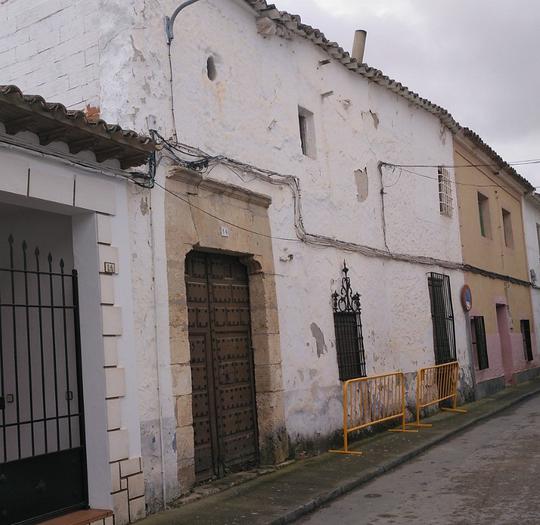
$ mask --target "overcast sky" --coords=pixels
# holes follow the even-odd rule
[[[274,0],[278,8],[302,16],[303,22],[321,29],[327,37],[338,42],[344,49],[351,50],[354,29],[366,29],[368,33],[365,62],[406,85],[414,91],[449,110],[460,123],[473,129],[508,162],[540,157],[540,0]],[[540,187],[540,164],[515,168],[536,185]]]

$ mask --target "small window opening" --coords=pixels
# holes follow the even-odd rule
[[[316,145],[315,140],[314,117],[313,113],[303,108],[299,107],[298,112],[300,137],[302,153],[306,156],[316,159]]]
[[[445,168],[439,167],[438,172],[439,198],[440,209],[440,213],[448,217],[452,217],[453,207],[453,202],[452,189],[451,182],[448,170]]]
[[[511,213],[503,208],[502,210],[503,228],[504,234],[504,238],[506,247],[511,248],[515,247],[514,246],[513,232],[512,230]]]
[[[532,344],[530,328],[530,320],[521,320],[520,322],[523,341],[524,350],[525,358],[529,362],[533,360]]]
[[[478,192],[478,200],[479,216],[481,236],[488,238],[491,238],[491,227],[489,209],[489,198]]]
[[[207,72],[208,78],[212,81],[214,81],[217,77],[217,71],[214,57],[213,56],[209,56],[207,60]]]
[[[489,368],[489,361],[488,357],[486,337],[484,317],[480,316],[471,318],[471,330],[472,344],[476,351],[478,369],[483,370]]]

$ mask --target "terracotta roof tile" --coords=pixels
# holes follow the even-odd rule
[[[31,131],[37,134],[43,146],[57,140],[66,142],[73,154],[83,150],[94,151],[99,162],[109,159],[118,159],[123,169],[147,163],[148,155],[156,148],[153,139],[116,125],[111,125],[101,119],[89,120],[83,111],[68,110],[63,104],[47,102],[42,96],[26,95],[15,85],[0,85],[0,122],[4,123],[7,134],[12,134],[25,130]]]
[[[266,0],[243,0],[248,4],[262,17],[271,18],[275,23],[283,26],[286,30],[311,41],[332,57],[338,60],[350,70],[355,71],[360,75],[386,88],[403,97],[410,102],[438,117],[447,128],[454,133],[460,132],[488,155],[493,161],[504,169],[529,191],[534,190],[533,186],[502,158],[473,131],[459,124],[448,110],[424,98],[401,83],[387,76],[383,72],[364,63],[359,63],[346,51],[335,42],[329,41],[321,30],[302,23],[300,16],[278,10],[274,4],[267,4]],[[276,33],[283,36],[281,32]]]

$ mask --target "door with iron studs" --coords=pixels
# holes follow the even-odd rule
[[[256,464],[258,460],[258,445],[253,354],[251,340],[250,308],[248,274],[245,266],[235,257],[192,251],[186,258],[186,280],[191,360],[193,421],[194,428],[196,477],[199,482],[225,475],[229,472],[245,469]]]

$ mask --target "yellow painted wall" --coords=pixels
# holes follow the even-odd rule
[[[490,167],[457,167],[455,172],[457,185],[457,201],[459,213],[461,238],[464,263],[496,273],[513,277],[525,281],[529,281],[526,249],[524,235],[521,194],[502,175],[496,175]],[[472,291],[473,307],[470,316],[484,316],[490,368],[476,373],[478,382],[502,376],[504,372],[501,353],[497,319],[497,304],[507,304],[510,320],[510,331],[514,372],[525,370],[534,365],[525,361],[521,333],[520,321],[527,318],[531,323],[531,333],[535,329],[529,288],[476,274],[467,273],[465,277]],[[475,153],[456,141],[455,146],[455,166],[486,164],[490,163],[489,159]],[[478,191],[488,198],[491,227],[491,237],[482,237],[478,201]],[[502,209],[509,211],[511,216],[513,239],[513,248],[505,246],[502,213]]]
[[[461,236],[464,262],[481,268],[527,281],[529,280],[522,216],[521,194],[514,189],[499,175],[495,175],[489,167],[456,168],[456,176]],[[478,191],[488,198],[491,223],[491,239],[481,235],[478,205]],[[486,164],[486,158],[477,156],[457,145],[455,149],[455,166],[467,164]],[[510,211],[514,243],[513,249],[505,246],[502,215],[502,209]]]

